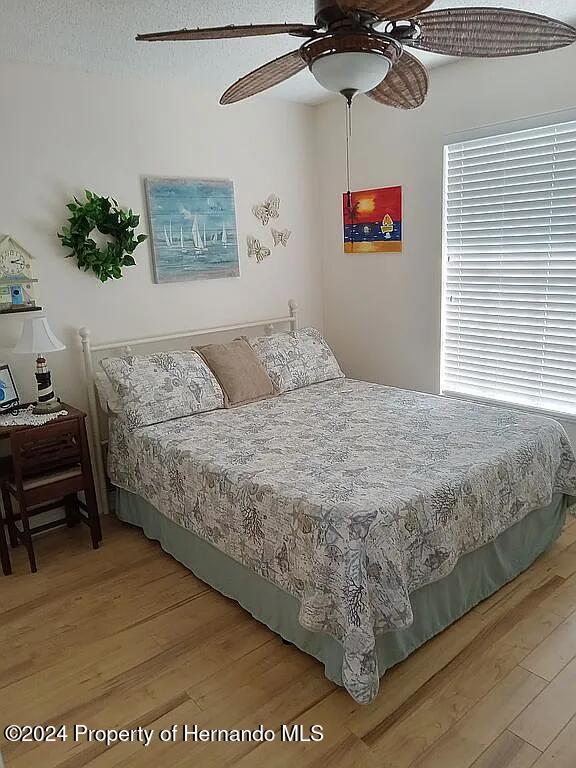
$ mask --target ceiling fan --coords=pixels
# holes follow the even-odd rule
[[[406,47],[455,56],[482,57],[514,56],[540,52],[565,46],[576,42],[576,29],[568,24],[537,14],[501,8],[475,7],[424,11],[433,4],[433,0],[315,0],[315,24],[269,24],[190,29],[139,35],[138,41],[192,41],[280,34],[284,33],[307,39],[299,48],[268,63],[239,79],[221,97],[220,104],[235,103],[274,86],[308,67],[317,81],[328,90],[343,94],[349,103],[356,94],[365,93],[372,99],[382,104],[404,109],[418,108],[425,100],[428,88],[428,74],[419,60],[405,51]]]

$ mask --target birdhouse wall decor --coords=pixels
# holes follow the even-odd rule
[[[0,234],[0,313],[5,313],[29,311],[38,309],[35,298],[35,284],[39,281],[34,277],[32,264],[34,260],[33,256],[11,236]]]

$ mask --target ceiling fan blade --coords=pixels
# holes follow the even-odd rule
[[[410,19],[431,5],[434,0],[337,0],[338,5],[344,12],[357,11],[364,11],[375,15],[382,19],[393,21],[398,20]]]
[[[540,52],[566,46],[576,41],[576,29],[568,24],[543,16],[526,12],[501,8],[475,7],[432,11],[420,15],[416,18],[422,29],[422,36],[417,41],[404,41],[407,45],[423,50],[454,56],[487,57],[497,57],[521,55]]]
[[[414,109],[422,105],[428,92],[428,75],[426,69],[415,57],[404,51],[387,76],[376,88],[366,94],[372,99],[382,104],[402,109]]]
[[[294,24],[270,24],[237,26],[231,25],[222,27],[187,29],[138,35],[135,40],[142,41],[192,41],[231,38],[284,34],[307,37],[312,35],[317,29],[316,25]]]
[[[302,57],[299,48],[270,62],[244,76],[227,89],[220,99],[220,104],[229,104],[237,102],[268,89],[279,83],[288,79],[306,67],[306,63]]]

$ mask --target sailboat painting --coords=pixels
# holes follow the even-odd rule
[[[150,226],[155,282],[159,283],[216,278],[238,277],[240,273],[237,234],[234,189],[233,182],[229,180],[148,177],[144,179]]]

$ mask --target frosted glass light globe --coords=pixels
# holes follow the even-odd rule
[[[340,93],[348,91],[364,93],[371,90],[383,81],[390,71],[391,65],[390,60],[383,55],[373,52],[363,51],[361,52],[344,52],[321,56],[310,65],[310,69],[317,82],[329,91]]]

